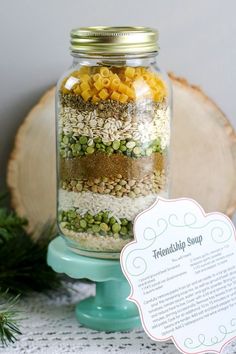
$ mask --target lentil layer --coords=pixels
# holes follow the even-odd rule
[[[152,174],[146,176],[142,178],[133,179],[129,179],[125,180],[120,174],[115,175],[111,178],[104,177],[84,179],[71,179],[69,178],[61,181],[61,188],[68,191],[80,192],[85,191],[90,191],[94,193],[105,194],[109,194],[113,196],[121,197],[128,196],[132,198],[135,198],[139,196],[143,196],[154,193],[153,194],[157,193],[163,189],[165,185],[165,171],[163,170],[160,172],[158,171]]]

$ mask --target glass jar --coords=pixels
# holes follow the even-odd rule
[[[156,62],[158,50],[157,43],[157,31],[148,28],[138,27],[91,27],[71,30],[71,50],[73,58],[73,65],[59,81],[57,89],[57,137],[58,201],[58,222],[59,230],[73,250],[83,255],[102,258],[119,258],[119,254],[124,245],[134,239],[132,227],[135,217],[154,202],[157,196],[167,196],[169,180],[168,175],[168,155],[170,136],[170,93],[167,76],[161,72]]]

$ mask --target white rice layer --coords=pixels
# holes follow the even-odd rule
[[[87,211],[94,215],[102,211],[110,211],[110,215],[116,218],[125,218],[132,221],[140,212],[149,207],[153,204],[156,199],[157,194],[142,196],[135,198],[131,198],[126,196],[122,197],[117,197],[109,195],[101,194],[90,192],[81,192],[81,193],[59,189],[59,209],[65,211],[76,207],[78,214],[84,215]]]
[[[104,258],[119,258],[119,254],[116,257],[113,253],[119,253],[123,247],[132,240],[132,238],[126,239],[119,238],[115,238],[110,236],[101,236],[93,235],[86,233],[78,233],[61,227],[61,230],[65,237],[73,241],[74,245],[74,250],[76,253],[76,247],[78,253],[86,255],[92,256],[91,252],[93,251],[96,252],[96,257],[100,257],[103,258],[105,252],[110,252],[110,254],[106,254]],[[102,252],[99,256],[98,252]]]

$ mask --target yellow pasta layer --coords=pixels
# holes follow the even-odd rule
[[[61,92],[64,94],[72,93],[80,96],[86,101],[90,100],[94,103],[97,103],[101,100],[111,99],[124,103],[144,98],[149,98],[156,102],[161,102],[167,97],[167,88],[165,83],[159,74],[152,72],[149,68],[143,67],[110,67],[88,66],[82,66],[80,69],[73,72],[61,82]]]

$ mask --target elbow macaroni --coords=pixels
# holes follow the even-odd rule
[[[110,75],[110,70],[108,68],[104,67],[100,69],[100,73],[102,77],[109,77]]]
[[[90,99],[93,103],[97,103],[101,100],[111,99],[123,103],[123,104],[134,100],[140,100],[145,97],[151,97],[156,102],[161,102],[167,97],[167,91],[166,84],[159,75],[151,71],[145,67],[103,67],[95,66],[91,67],[87,66],[82,66],[79,70],[75,71],[68,77],[63,80],[61,86],[61,92],[64,94],[72,94],[81,96],[86,102]],[[137,87],[136,82],[144,82],[146,95],[136,93]],[[65,84],[69,77],[73,76],[78,79],[71,89],[66,88]]]
[[[109,87],[110,85],[110,80],[107,78],[103,78],[102,81],[103,87]]]

